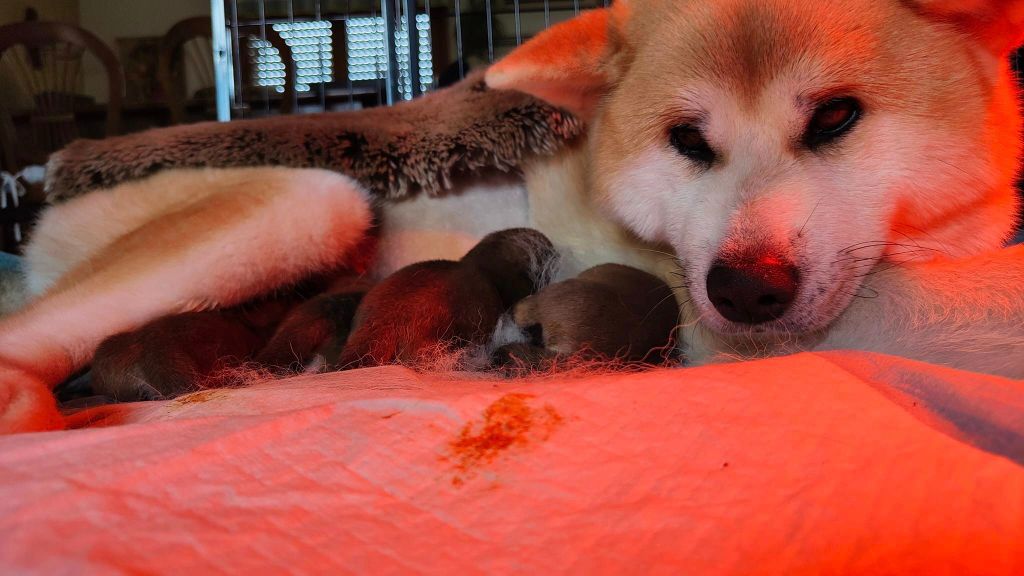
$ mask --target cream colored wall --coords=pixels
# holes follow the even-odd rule
[[[79,0],[1,0],[0,5],[0,24],[23,21],[26,8],[32,6],[39,12],[40,20],[46,20],[77,23],[79,18]]]
[[[79,24],[97,35],[117,53],[117,38],[132,37],[161,36],[175,23],[185,18],[210,14],[210,0],[77,0],[79,7]],[[101,101],[106,101],[107,91],[105,76],[98,64],[86,62],[84,68],[86,92]]]
[[[184,18],[210,14],[210,0],[0,0],[0,24],[23,21],[26,7],[35,7],[41,20],[53,20],[77,24],[97,35],[117,54],[117,37],[162,36],[173,24]],[[84,92],[102,103],[107,100],[106,77],[98,61],[87,57],[83,63]],[[3,81],[4,71],[0,69],[0,99],[6,102],[17,103],[23,99],[23,95],[6,93],[11,83]]]

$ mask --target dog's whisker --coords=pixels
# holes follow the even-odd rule
[[[651,307],[648,312],[641,321],[641,324],[645,323],[649,319],[651,315],[655,313],[659,307],[669,299],[675,299],[675,294],[670,291],[668,295],[663,298]]]
[[[820,198],[812,210],[809,214],[806,220],[802,226],[797,234],[797,238],[802,238],[806,227],[820,205],[824,198]]]
[[[918,244],[911,244],[889,241],[866,241],[851,245],[837,252],[839,254],[850,254],[855,251],[863,250],[873,248],[895,247],[942,253],[942,251],[935,248],[925,247]]]
[[[657,254],[668,257],[667,259],[678,262],[680,260],[676,254],[664,251],[651,248],[641,248],[638,250],[646,252]]]

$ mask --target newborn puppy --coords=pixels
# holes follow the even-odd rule
[[[261,349],[273,327],[294,303],[281,300],[268,300],[249,307],[226,310],[186,313],[160,318],[134,331],[108,337],[98,348],[91,369],[91,386],[94,393],[111,397],[118,401],[155,400],[171,397],[194,390],[196,385],[215,387],[224,384],[217,378],[224,369],[239,367]]]
[[[256,363],[262,366],[287,373],[335,364],[349,336],[357,308],[364,296],[373,286],[369,281],[359,277],[343,278],[326,292],[300,305],[284,319],[266,346],[255,358]]]
[[[660,279],[643,271],[619,264],[606,264],[586,270],[577,277],[548,286],[538,294],[525,298],[514,307],[513,316],[514,323],[530,336],[531,342],[509,344],[498,349],[492,356],[492,362],[501,367],[517,366],[543,369],[561,357],[575,356],[592,359],[660,363],[674,355],[674,333],[679,320],[679,308],[671,288]]]
[[[320,363],[327,367],[412,361],[439,344],[461,345],[486,342],[498,320],[514,303],[543,286],[556,254],[548,238],[533,230],[514,229],[488,235],[459,262],[444,261],[426,262],[405,268],[372,289],[368,282],[354,275],[335,279],[325,293],[307,301],[309,289],[318,290],[320,279],[289,293],[232,309],[181,314],[161,318],[129,333],[112,336],[99,345],[90,373],[92,392],[122,401],[163,399],[194,390],[196,386],[215,387],[234,369],[253,359],[259,366],[296,372]]]
[[[269,368],[301,369],[325,347],[338,340],[344,343],[359,299],[369,288],[368,283],[356,277],[344,276],[328,285],[326,293],[311,299],[309,294],[320,292],[326,282],[318,278],[307,286],[301,286],[233,308],[180,314],[159,318],[135,330],[109,337],[98,348],[91,365],[89,392],[122,401],[152,400],[170,397],[194,390],[196,386],[215,387],[228,383],[221,377],[233,377],[227,370],[247,365]]]
[[[461,347],[486,343],[502,315],[521,299],[535,292],[546,284],[548,273],[557,257],[555,249],[547,238],[535,230],[520,228],[491,233],[459,261],[431,261],[414,264],[398,271],[370,290],[363,299],[356,313],[351,334],[337,363],[343,368],[377,365],[399,362],[412,363],[441,346]]]

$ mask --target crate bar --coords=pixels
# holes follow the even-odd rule
[[[348,95],[349,109],[354,108],[354,101],[353,82],[348,60],[350,56],[348,53],[346,48],[345,56],[346,60],[344,65]],[[351,8],[352,0],[346,0],[345,22],[351,17]],[[343,28],[345,31],[345,38],[346,46],[349,41],[347,30],[347,28]],[[335,56],[334,65],[337,66],[337,56]]]
[[[227,26],[225,12],[225,5],[223,0],[211,0],[211,7],[213,58],[213,62],[215,73],[215,89],[217,120],[223,122],[231,120],[230,102],[232,86],[231,60],[229,56],[229,47],[227,35]]]
[[[461,4],[460,0],[454,0],[456,32],[457,61],[460,79],[464,78],[464,74],[465,70],[464,65],[463,40],[462,34],[461,13]]]
[[[495,59],[494,48],[493,14],[492,13],[491,0],[485,0],[485,7],[487,30],[488,58],[488,63],[493,63]]]
[[[519,0],[513,0],[514,14],[515,25],[516,45],[518,46],[522,44],[521,18]]]
[[[258,5],[258,17],[260,21],[260,36],[264,42],[270,42],[267,40],[266,27],[266,21],[265,0],[259,0]],[[264,113],[269,114],[271,109],[270,100],[270,88],[265,86],[263,88]]]
[[[419,58],[419,35],[416,20],[417,11],[416,0],[404,0],[404,5],[405,11],[404,15],[408,39],[408,45],[409,79],[412,98],[414,98],[421,94],[420,83]]]
[[[377,94],[377,105],[385,104],[386,96],[382,96],[382,84],[381,79],[377,78],[374,80],[374,84]],[[372,2],[370,4],[371,18],[373,22],[376,22],[377,14],[377,4]],[[375,68],[380,69],[382,63],[377,60],[377,56],[375,51]]]
[[[232,55],[235,60],[234,70],[235,84],[237,88],[234,94],[234,106],[240,116],[244,117],[244,81],[242,73],[239,31],[237,0],[232,0],[232,44],[233,50]]]
[[[295,82],[297,85],[298,71],[298,64],[294,59],[294,53],[293,51],[292,62],[284,62],[284,57],[281,55],[282,64],[286,65],[286,70],[290,68],[294,70],[295,73],[293,74]],[[296,86],[291,92],[293,111],[298,112],[298,91]],[[288,23],[294,23],[294,7],[293,0],[288,0]],[[286,74],[286,82],[287,80],[287,72]]]
[[[387,56],[386,79],[386,105],[393,105],[399,96],[397,58],[395,36],[397,16],[392,0],[381,0],[381,14],[385,27],[384,48]]]
[[[323,44],[321,39],[317,45],[317,53],[320,82],[319,100],[320,102],[320,111],[325,112],[327,108],[327,88],[324,81],[323,66]],[[318,22],[322,20],[321,0],[315,0],[314,5],[314,19]],[[333,77],[333,70],[334,60],[332,56],[332,79]],[[297,90],[296,97],[297,99]]]

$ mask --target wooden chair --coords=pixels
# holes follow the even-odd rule
[[[291,49],[283,38],[268,25],[265,30],[265,40],[271,44],[277,51],[285,67],[284,92],[280,94],[280,114],[293,114],[297,106],[296,80],[297,76],[296,65]],[[251,81],[253,72],[253,63],[249,55],[249,50],[242,48],[242,53],[239,57],[242,77],[246,83],[245,91],[249,92],[256,91],[262,91],[269,98],[269,88],[254,85]]]
[[[13,174],[19,170],[18,158],[14,147],[6,144],[16,142],[17,135],[13,120],[7,107],[0,101],[0,145],[0,170],[6,171]]]
[[[16,253],[23,238],[23,223],[30,221],[36,216],[32,205],[26,202],[20,202],[16,205],[3,188],[3,181],[0,179],[0,211],[0,252],[7,252]],[[0,141],[7,142],[14,142],[16,137],[12,120],[9,113],[4,106],[0,105]],[[0,171],[4,171],[10,174],[16,174],[19,169],[16,155],[12,148],[4,146],[2,151],[2,163],[0,163]]]
[[[296,86],[297,82],[296,63],[291,49],[282,37],[276,32],[269,28],[266,33],[266,39],[277,51],[285,67],[285,80],[284,91],[281,96],[280,114],[290,114],[294,113],[297,106],[297,97]]]
[[[45,163],[49,155],[80,136],[76,115],[88,107],[93,114],[97,111],[95,106],[83,106],[81,77],[83,56],[89,52],[100,62],[106,74],[109,97],[105,110],[105,136],[119,134],[121,127],[121,112],[125,86],[122,68],[115,54],[96,36],[78,27],[62,23],[33,21],[0,25],[0,81],[7,82],[7,93],[25,98],[0,102],[0,145],[4,170],[14,174],[29,165]],[[0,212],[0,250],[17,252],[16,231],[26,233],[41,206],[40,191],[30,189],[30,195],[22,199],[17,208],[10,206]]]
[[[101,40],[89,32],[73,25],[53,22],[21,22],[0,26],[0,68],[14,87],[29,96],[28,109],[17,109],[17,103],[3,103],[17,126],[22,118],[27,119],[28,129],[17,130],[16,141],[4,140],[5,150],[12,150],[20,165],[44,162],[48,155],[80,136],[75,112],[80,106],[82,60],[86,51],[98,59],[106,73],[109,93],[106,114],[105,136],[119,134],[121,127],[121,111],[125,88],[123,72],[117,57]]]
[[[183,20],[174,25],[164,36],[161,43],[158,72],[163,91],[167,96],[173,125],[187,122],[187,103],[192,97],[183,88],[191,76],[200,92],[216,87],[216,76],[213,62],[212,33],[212,23],[208,17],[196,17]],[[285,66],[285,82],[284,91],[280,96],[279,113],[284,114],[293,114],[297,106],[296,81],[296,65],[290,48],[280,35],[268,26],[266,30],[266,39],[278,52]],[[245,91],[267,91],[267,87],[259,87],[251,83],[252,65],[245,48],[239,56],[242,77],[246,83]]]
[[[158,61],[158,70],[159,80],[170,110],[171,124],[179,124],[187,122],[186,104],[190,101],[203,102],[205,111],[209,112],[215,101],[213,93],[216,83],[212,42],[212,25],[210,17],[195,17],[183,20],[175,24],[162,38]]]

